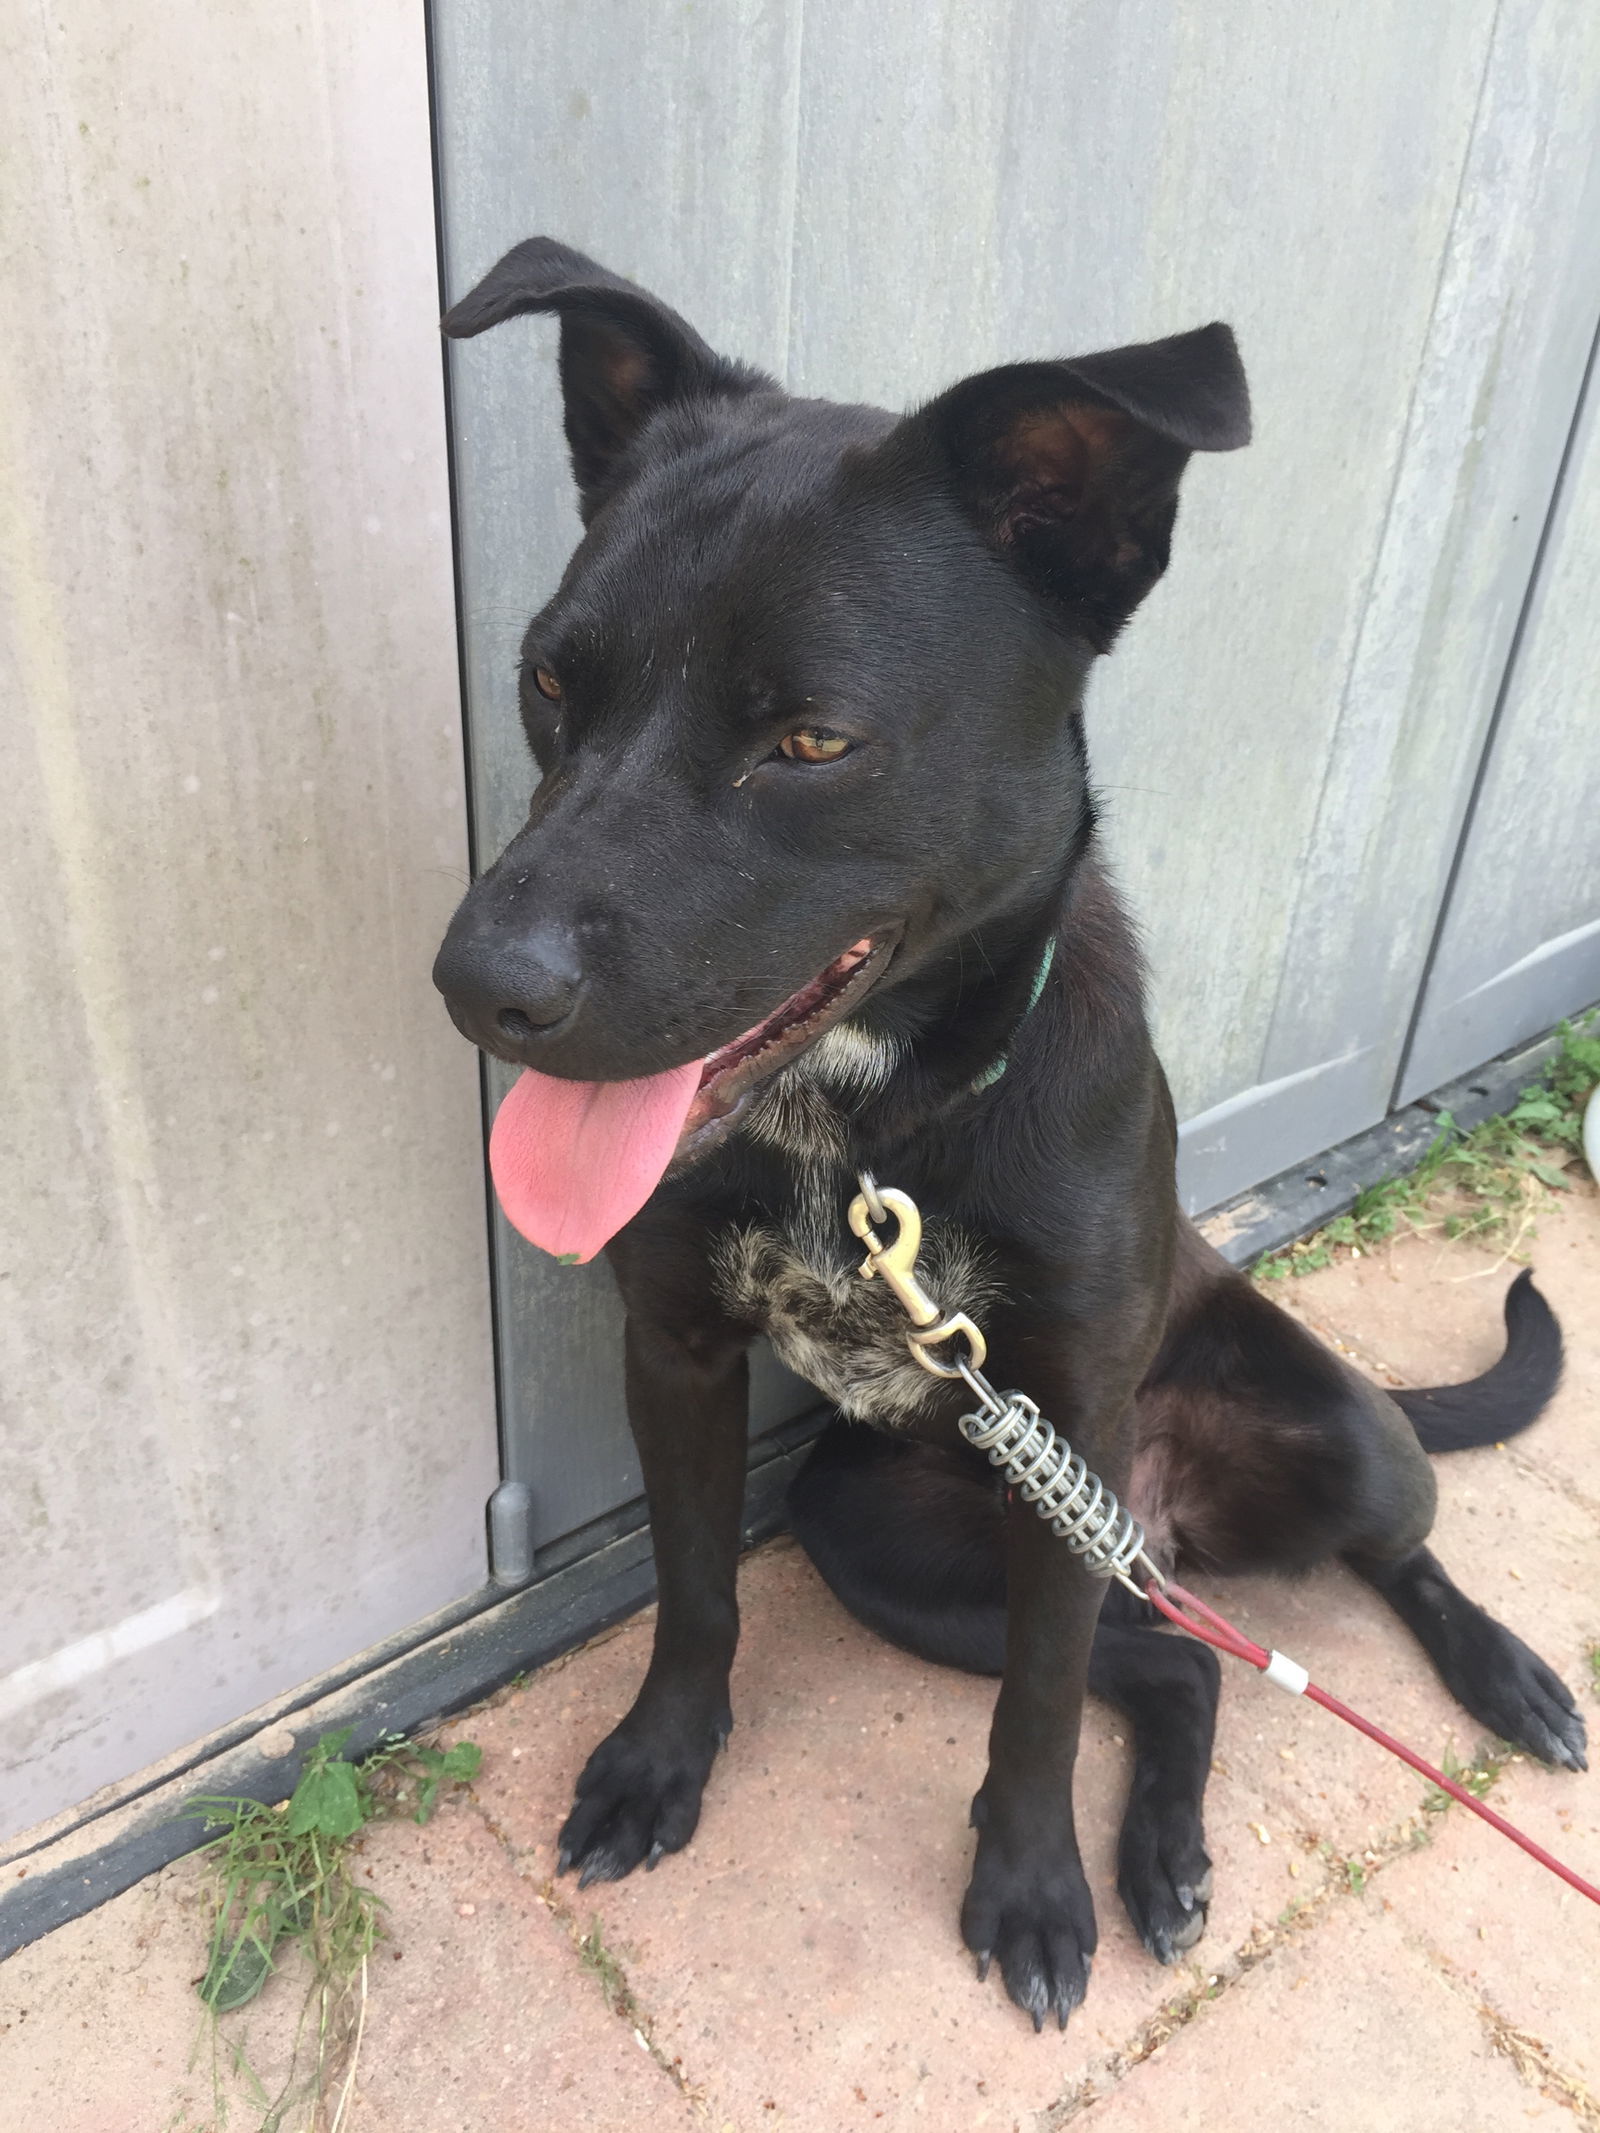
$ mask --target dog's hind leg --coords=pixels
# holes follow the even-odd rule
[[[1203,1834],[1202,1801],[1210,1767],[1220,1683],[1217,1655],[1206,1645],[1162,1632],[1150,1621],[1148,1609],[1119,1587],[1111,1587],[1097,1627],[1088,1672],[1091,1692],[1124,1713],[1132,1727],[1134,1747],[1134,1774],[1119,1841],[1117,1888],[1145,1947],[1163,1964],[1173,1964],[1203,1933],[1213,1878]]]
[[[1418,1547],[1392,1560],[1355,1552],[1346,1554],[1346,1563],[1382,1597],[1419,1640],[1446,1686],[1465,1709],[1498,1737],[1548,1763],[1583,1771],[1586,1728],[1569,1691],[1552,1670],[1519,1638],[1462,1593],[1427,1547]]]
[[[879,1636],[922,1659],[982,1675],[1003,1673],[1006,1635],[1005,1491],[988,1460],[963,1444],[938,1447],[892,1436],[840,1418],[820,1434],[788,1493],[789,1523],[824,1580],[852,1615]]]
[[[1382,1597],[1422,1644],[1446,1686],[1467,1711],[1501,1738],[1546,1762],[1583,1770],[1586,1727],[1566,1686],[1525,1643],[1462,1593],[1415,1531],[1382,1517],[1373,1531],[1353,1536],[1343,1552],[1346,1563]],[[1466,1384],[1395,1392],[1384,1404],[1403,1413],[1424,1451],[1452,1452],[1497,1442],[1528,1427],[1551,1398],[1562,1372],[1562,1341],[1556,1320],[1525,1269],[1505,1297],[1506,1347],[1492,1368]]]

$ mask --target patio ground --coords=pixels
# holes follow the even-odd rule
[[[1251,2133],[1270,2127],[1437,2133],[1600,2126],[1600,1914],[1461,1810],[1426,1813],[1421,1781],[1331,1718],[1230,1666],[1206,1817],[1217,1882],[1208,1933],[1185,1968],[1160,1970],[1132,1937],[1115,1894],[1112,1856],[1129,1755],[1113,1713],[1092,1707],[1080,1766],[1079,1821],[1102,1929],[1089,2000],[1065,2034],[1035,2035],[994,1984],[980,1988],[955,1932],[992,1686],[918,1665],[855,1628],[788,1541],[747,1560],[734,1738],[713,1776],[695,1845],[648,1876],[583,1892],[553,1877],[552,1839],[585,1753],[625,1707],[645,1661],[649,1618],[635,1619],[446,1729],[483,1746],[480,1778],[425,1827],[385,1823],[366,1836],[363,1867],[390,1906],[342,2133],[558,2133],[700,2126],[746,2133],[960,2133],[1078,2126],[1081,2133]],[[0,1967],[0,2126],[60,2133],[156,2133],[210,2123],[210,2066],[192,2062],[204,1917],[200,1871],[184,1861]],[[1531,1257],[1568,1333],[1568,1376],[1552,1413],[1520,1442],[1442,1462],[1438,1551],[1466,1587],[1558,1667],[1600,1731],[1600,1196],[1585,1186],[1543,1220]],[[1498,1351],[1500,1296],[1514,1269],[1460,1248],[1410,1242],[1282,1287],[1283,1300],[1387,1383],[1425,1383],[1471,1376]],[[1444,1693],[1399,1625],[1342,1571],[1208,1590],[1238,1620],[1431,1757],[1472,1758],[1480,1732]],[[1600,1755],[1579,1778],[1512,1758],[1495,1784],[1496,1805],[1593,1879],[1600,1879]],[[250,2057],[268,2072],[285,2046],[295,1995],[279,1978],[246,2020]],[[241,2098],[231,2125],[260,2123]]]

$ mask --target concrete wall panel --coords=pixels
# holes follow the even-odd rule
[[[48,1814],[474,1588],[484,1577],[482,1506],[496,1471],[476,1069],[427,982],[432,952],[466,873],[423,26],[413,8],[178,4],[151,12],[117,4],[14,15],[5,48],[9,122],[0,205],[8,326],[0,346],[0,484],[6,717],[0,723],[0,965],[7,993],[0,1025],[0,1714],[0,1828]]]

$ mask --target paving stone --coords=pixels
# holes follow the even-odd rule
[[[146,2133],[189,2105],[199,2117],[206,2075],[189,2067],[200,2033],[200,2010],[193,1987],[203,1968],[207,1929],[199,1871],[188,1859],[149,1879],[91,1914],[71,1922],[0,1965],[0,2091],[7,2127],[51,2129],[51,2133]],[[265,2065],[286,2048],[293,2018],[269,2001],[250,2020],[253,2057]]]
[[[1132,2067],[1115,2089],[1071,2120],[1086,2133],[1281,2133],[1283,2129],[1324,2129],[1330,2133],[1499,2133],[1525,2126],[1569,2129],[1574,2122],[1563,2106],[1526,2084],[1494,2048],[1476,2015],[1370,1897],[1343,1900],[1328,1921],[1287,1943],[1227,1989],[1147,2060]]]
[[[1382,1893],[1396,1920],[1496,2014],[1549,2049],[1556,2062],[1600,2096],[1600,1907],[1591,1904],[1462,1808],[1452,1806],[1429,1853],[1396,1864],[1382,1879]],[[1490,1804],[1558,1858],[1600,1888],[1600,1783],[1593,1777],[1560,1781],[1526,1764],[1510,1766],[1494,1790]]]
[[[456,1805],[425,1827],[385,1824],[364,1839],[362,1865],[387,1905],[387,1936],[372,1959],[367,2017],[347,2125],[350,2133],[423,2125],[433,2133],[565,2133],[595,2125],[630,2133],[697,2123],[688,2099],[605,2004],[565,1933],[471,1808]],[[206,1920],[198,1872],[188,1861],[22,1952],[0,1969],[1,2124],[67,2133],[137,2133],[210,2121],[209,2062],[189,2065],[200,2020],[192,1982],[203,1966]],[[228,2032],[246,2036],[249,2057],[265,2079],[285,2066],[300,1997],[290,1968]],[[248,2104],[235,2092],[234,2122],[254,2123]]]
[[[700,2122],[676,2082],[649,2054],[628,2023],[606,2007],[599,1981],[584,1970],[568,1934],[526,1879],[512,1871],[503,1848],[471,1810],[455,1809],[427,1826],[384,1824],[367,1842],[368,1865],[388,1907],[389,1939],[380,1951],[381,1989],[371,1997],[349,2133],[415,2126],[441,2133],[570,2133],[602,2126],[610,2133],[642,2133]]]
[[[1163,1971],[1134,1939],[1114,1889],[1114,1849],[1129,1756],[1112,1713],[1091,1709],[1080,1766],[1078,1819],[1102,1934],[1088,2002],[1066,2032],[1036,2037],[994,1984],[979,1988],[955,1925],[972,1852],[966,1809],[981,1772],[994,1684],[923,1666],[872,1639],[845,1616],[796,1550],[778,1548],[747,1563],[742,1594],[747,1628],[735,1684],[736,1732],[713,1777],[700,1830],[690,1851],[626,1882],[576,1893],[570,1878],[556,1885],[584,1926],[596,1919],[654,2025],[653,2035],[731,2123],[833,2131],[842,2126],[1009,2127],[1018,2114],[1043,2110],[1170,1999],[1321,1878],[1316,1857],[1258,1841],[1261,1795],[1251,1776],[1215,1780],[1207,1823],[1218,1876],[1210,1930],[1191,1967]],[[471,1731],[488,1749],[479,1795],[536,1876],[554,1869],[553,1840],[574,1777],[595,1737],[625,1709],[643,1665],[646,1638],[632,1630],[598,1652],[595,1683],[569,1667],[556,1697],[514,1697]]]

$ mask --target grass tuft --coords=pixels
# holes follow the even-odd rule
[[[243,2083],[259,2116],[259,2133],[279,2133],[289,2112],[304,2105],[303,2127],[338,2133],[351,2090],[365,2011],[368,1960],[382,1933],[382,1899],[356,1880],[351,1859],[362,1831],[375,1821],[410,1813],[419,1824],[429,1820],[442,1788],[472,1781],[482,1760],[476,1745],[461,1741],[446,1750],[393,1737],[358,1764],[342,1755],[353,1729],[343,1728],[316,1741],[291,1799],[272,1806],[244,1797],[199,1795],[185,1811],[219,1832],[203,1849],[214,1893],[205,1968],[197,1984],[210,2038],[214,2127],[223,2128],[228,2118],[225,2072]],[[275,2095],[269,2094],[245,2056],[242,2042],[219,2028],[220,2019],[253,2003],[290,1955],[302,1959],[308,1980],[287,2069]]]
[[[637,2019],[638,2010],[621,1961],[616,1953],[604,1944],[599,1919],[591,1919],[590,1931],[577,1943],[580,1967],[599,1983],[608,2011],[624,2016],[631,2021]]]
[[[1481,1743],[1476,1754],[1470,1761],[1463,1763],[1447,1747],[1440,1766],[1444,1774],[1477,1799],[1486,1799],[1493,1790],[1513,1750],[1506,1743],[1492,1739]],[[1454,1803],[1450,1794],[1430,1781],[1426,1787],[1422,1808],[1423,1814],[1434,1815],[1446,1812]]]
[[[1463,1133],[1446,1112],[1440,1114],[1440,1131],[1412,1172],[1364,1188],[1351,1210],[1312,1234],[1258,1260],[1252,1271],[1259,1278],[1272,1280],[1311,1273],[1407,1234],[1436,1234],[1447,1240],[1501,1245],[1511,1257],[1532,1231],[1538,1209],[1555,1193],[1571,1189],[1572,1173],[1582,1171],[1582,1117],[1587,1096],[1600,1082],[1600,1013],[1580,1027],[1561,1025],[1561,1048],[1538,1083],[1525,1089],[1512,1110]]]

